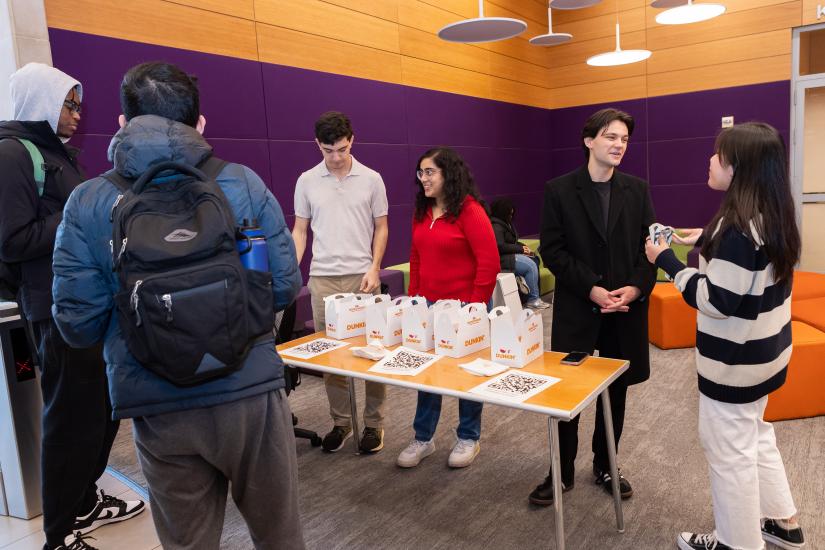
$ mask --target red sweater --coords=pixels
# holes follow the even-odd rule
[[[500,261],[494,233],[490,220],[482,206],[469,195],[464,202],[458,218],[442,216],[433,221],[431,208],[420,222],[413,219],[410,264],[409,296],[420,295],[431,301],[442,299],[457,299],[463,302],[476,302],[487,303],[492,295],[500,267]]]

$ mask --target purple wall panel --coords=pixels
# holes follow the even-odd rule
[[[413,203],[403,205],[392,205],[389,210],[388,221],[390,239],[390,243],[385,254],[383,265],[385,266],[408,262],[411,242],[411,229],[414,207]]]
[[[201,112],[207,117],[209,133],[215,137],[236,138],[266,138],[263,89],[259,63],[227,57],[55,29],[49,29],[54,65],[83,83],[84,131],[90,133],[110,134],[117,130],[117,117],[121,112],[119,104],[119,85],[126,70],[137,63],[155,60],[162,60],[177,64],[189,73],[197,76],[200,88],[204,92],[201,97]]]
[[[403,86],[296,68],[260,63],[266,93],[267,117],[270,139],[280,139],[314,141],[314,124],[320,114],[329,110],[343,111],[351,118],[357,143],[388,143],[403,144],[407,142]]]
[[[498,129],[493,125],[496,109],[503,103],[417,88],[406,88],[404,92],[407,114],[408,139],[410,144],[427,144],[457,146],[495,147],[498,139]]]
[[[692,185],[666,185],[651,187],[651,195],[658,222],[676,227],[703,227],[707,224],[718,209],[723,194],[710,189],[706,184],[696,184]]]
[[[690,138],[714,136],[719,132],[722,116],[733,115],[737,123],[753,120],[763,121],[773,125],[781,131],[790,129],[790,81],[781,81],[764,84],[726,88],[701,92],[656,97],[647,99],[650,120],[649,139],[653,140]]]
[[[264,140],[242,140],[232,139],[210,138],[207,131],[206,137],[214,152],[217,156],[227,161],[246,165],[259,175],[269,188],[273,189],[270,173],[268,142]]]
[[[284,211],[290,214],[294,213],[294,192],[295,182],[302,173],[316,165],[321,161],[321,154],[314,142],[285,141],[269,141],[270,170],[271,178],[271,188],[275,196],[282,205]]]
[[[408,204],[413,201],[415,190],[413,185],[414,171],[413,166],[408,159],[408,146],[404,145],[384,144],[365,144],[356,142],[353,148],[353,154],[360,162],[381,174],[386,189],[389,205]],[[318,153],[318,163],[322,156]]]
[[[651,142],[648,144],[649,160],[649,179],[651,186],[692,184],[703,183],[707,181],[708,165],[709,158],[713,153],[714,137]]]

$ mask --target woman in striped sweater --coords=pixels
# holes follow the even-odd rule
[[[708,534],[681,533],[676,540],[682,550],[762,550],[764,539],[786,549],[802,548],[804,540],[771,423],[762,420],[768,394],[783,385],[792,349],[790,306],[793,269],[799,258],[800,243],[789,182],[785,145],[775,129],[764,123],[745,123],[722,131],[716,141],[715,153],[710,160],[708,185],[715,190],[726,192],[719,211],[707,227],[708,234],[701,244],[700,269],[686,268],[660,238],[659,243],[646,242],[647,258],[670,274],[687,303],[698,310],[696,356],[699,390],[699,434],[709,465],[716,531]],[[676,240],[685,244],[696,244],[703,230],[694,229]]]

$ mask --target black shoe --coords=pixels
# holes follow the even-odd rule
[[[710,533],[700,534],[696,533],[682,532],[677,537],[677,544],[680,550],[733,550],[733,548],[718,541],[714,533]]]
[[[323,438],[322,447],[325,452],[336,452],[341,449],[348,438],[352,436],[352,428],[345,426],[334,426],[334,428]]]
[[[553,504],[554,500],[554,495],[553,482],[551,476],[547,476],[544,481],[531,492],[528,498],[531,503],[540,506],[549,506]],[[574,487],[574,482],[569,485],[562,482],[562,492],[568,492]]]
[[[784,549],[793,550],[801,548],[805,545],[804,535],[800,526],[793,529],[786,529],[780,526],[776,520],[772,519],[764,519],[761,528],[763,541],[764,540]]]
[[[359,447],[362,452],[369,453],[376,453],[383,449],[384,444],[383,442],[384,430],[379,428],[365,427],[360,442]]]
[[[74,523],[73,532],[81,534],[86,534],[106,524],[123,521],[129,519],[142,512],[145,508],[144,502],[139,500],[129,501],[125,501],[105,494],[103,490],[97,489],[98,499],[93,509],[86,515],[77,517]]]
[[[86,539],[95,540],[94,537],[86,536],[79,532],[68,535],[65,539],[63,544],[51,550],[99,550],[95,547],[93,547],[83,540]],[[48,550],[51,548],[46,544],[42,550]]]
[[[595,478],[595,484],[600,485],[611,495],[613,494],[612,478],[609,471],[604,471],[594,466],[593,471]],[[623,476],[619,469],[619,484],[621,499],[629,499],[633,494],[633,490],[628,480]]]

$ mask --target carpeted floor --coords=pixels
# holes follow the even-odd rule
[[[546,419],[540,415],[491,406],[486,407],[482,419],[481,452],[472,467],[452,471],[446,464],[457,422],[457,400],[446,397],[436,439],[437,452],[410,471],[395,467],[396,456],[411,440],[416,392],[391,387],[388,392],[385,449],[374,456],[355,456],[349,445],[336,454],[325,454],[306,440],[297,440],[301,512],[306,543],[309,549],[528,549],[555,548],[553,509],[530,506],[526,496],[547,473],[549,456]],[[617,534],[611,497],[592,482],[590,445],[595,405],[582,415],[575,489],[563,496],[567,548],[573,550],[632,549],[653,550],[675,548],[675,536],[680,530],[705,531],[714,528],[706,464],[698,441],[696,413],[698,398],[692,349],[663,351],[651,346],[652,376],[648,382],[629,388],[626,424],[619,451],[619,464],[636,492],[624,505],[626,533]],[[777,436],[810,550],[825,548],[825,479],[821,469],[825,461],[825,417],[776,423]],[[331,428],[322,379],[304,375],[302,384],[289,400],[301,426],[324,434]],[[129,422],[124,422],[109,464],[140,483],[145,483],[135,459]],[[252,546],[237,510],[229,503],[221,548],[246,549]],[[545,325],[549,330],[550,310],[544,310]],[[358,385],[363,406],[363,383]]]

